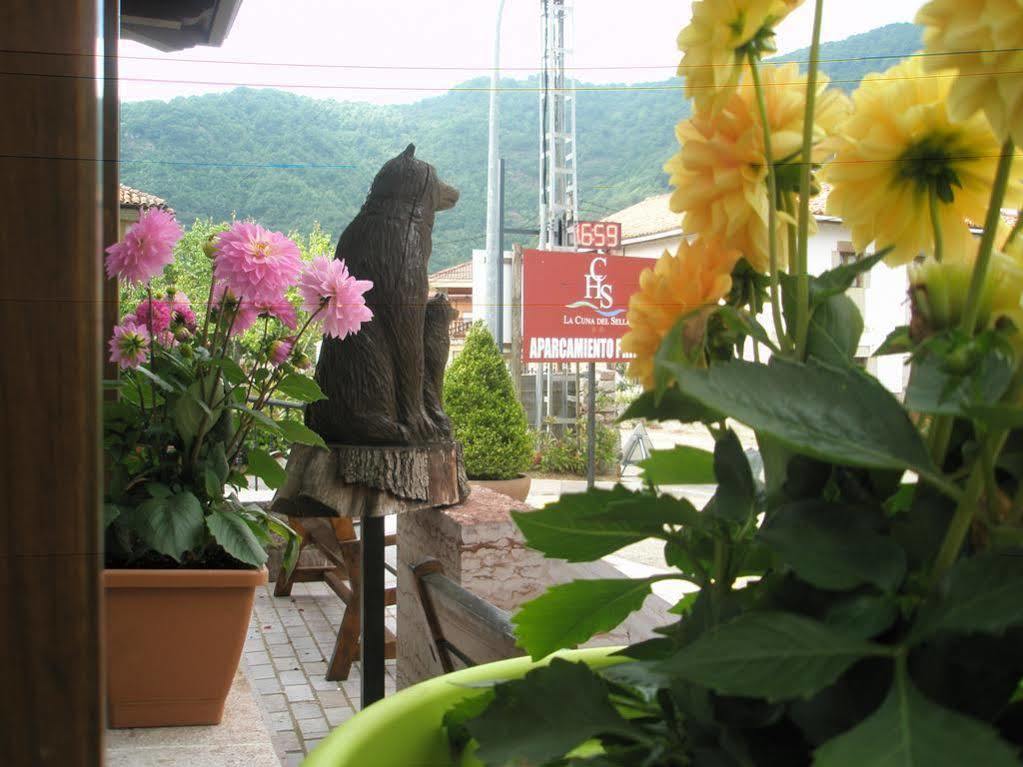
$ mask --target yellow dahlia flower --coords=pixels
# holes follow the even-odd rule
[[[853,95],[854,114],[844,125],[834,161],[825,167],[823,177],[833,185],[827,204],[828,213],[841,217],[852,232],[854,248],[861,252],[873,241],[878,248],[894,248],[885,261],[892,266],[908,263],[922,252],[934,253],[934,237],[930,209],[932,192],[937,196],[938,217],[946,258],[962,261],[974,246],[967,222],[983,223],[1001,147],[986,121],[979,115],[961,123],[950,121],[946,105],[952,78],[924,74],[919,57],[902,62],[881,74],[868,74]],[[1005,198],[1007,206],[1020,201],[1020,184],[1011,181]]]
[[[649,389],[654,385],[654,357],[664,337],[680,317],[708,306],[715,305],[732,289],[731,271],[741,256],[739,252],[725,248],[719,243],[698,239],[690,243],[684,238],[675,255],[665,251],[652,268],[645,269],[640,276],[640,289],[631,296],[627,318],[631,329],[622,340],[622,350],[637,356],[630,363],[628,374]],[[706,317],[697,315],[694,319],[693,343],[698,343]]]
[[[924,27],[924,48],[928,54],[949,54],[927,56],[924,66],[929,73],[951,68],[957,73],[948,96],[948,109],[954,120],[964,121],[982,109],[1000,142],[1011,136],[1017,146],[1023,146],[1023,2],[1019,0],[931,0],[918,11],[916,22]]]
[[[675,131],[682,149],[664,166],[675,189],[669,203],[672,211],[684,213],[683,226],[685,232],[722,240],[725,247],[739,250],[757,272],[765,273],[769,268],[767,166],[755,89],[744,83],[717,113],[699,109],[691,119],[679,123]],[[761,66],[761,77],[772,140],[772,152],[776,163],[796,158],[801,149],[807,79],[795,63],[778,66]],[[820,161],[828,150],[822,142],[836,131],[848,114],[849,103],[845,95],[834,89],[827,89],[828,77],[820,74],[816,101],[815,144],[814,160]],[[785,263],[783,250],[779,255],[781,266]]]
[[[684,54],[677,73],[685,79],[685,95],[693,99],[698,109],[717,111],[734,92],[739,81],[748,47],[754,47],[758,52],[773,51],[773,26],[801,4],[804,0],[699,0],[693,3],[690,24],[681,31],[677,40],[679,48]]]

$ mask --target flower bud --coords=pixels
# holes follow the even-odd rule
[[[203,253],[211,260],[213,260],[216,254],[215,235],[210,235],[205,241],[202,246]]]

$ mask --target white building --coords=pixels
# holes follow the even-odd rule
[[[909,321],[908,281],[905,267],[891,268],[881,263],[860,278],[849,294],[858,305],[864,318],[864,330],[856,357],[891,391],[899,395],[904,391],[906,374],[905,355],[895,355],[876,358],[872,356],[890,332]],[[622,223],[623,251],[625,255],[657,258],[666,250],[675,253],[683,236],[680,214],[672,212],[668,207],[669,193],[648,198],[639,203],[607,216],[605,220]],[[819,274],[855,257],[850,234],[840,219],[824,214],[826,191],[811,201],[811,211],[816,221],[818,231],[810,236],[808,246],[808,266],[811,274]],[[759,318],[766,329],[773,335],[769,311]]]

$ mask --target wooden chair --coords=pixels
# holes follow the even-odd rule
[[[442,566],[437,560],[429,559],[412,568],[417,589],[429,628],[434,650],[445,674],[459,667],[467,667],[518,656],[524,654],[515,644],[514,630],[507,613],[468,591],[445,575]]]
[[[300,550],[313,544],[326,560],[325,564],[297,566],[290,575],[286,575],[282,567],[275,584],[274,596],[289,596],[295,582],[324,581],[346,606],[333,652],[327,668],[326,679],[330,681],[347,680],[353,663],[360,656],[361,586],[360,568],[361,556],[361,545],[353,519],[348,517],[298,519],[291,516],[289,523],[301,536]],[[394,633],[385,629],[385,659],[396,658],[396,643]],[[385,592],[385,606],[396,604],[396,587],[388,587]],[[396,535],[388,535],[384,540],[390,555],[396,546]],[[396,575],[396,556],[389,556],[385,568]]]

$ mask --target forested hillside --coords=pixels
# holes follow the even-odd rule
[[[275,229],[308,231],[316,221],[335,238],[359,209],[373,174],[384,161],[414,141],[418,156],[434,164],[443,178],[463,192],[458,207],[437,217],[433,269],[468,259],[471,249],[484,243],[488,81],[475,79],[446,94],[407,105],[379,105],[308,98],[279,90],[239,88],[230,93],[122,104],[122,181],[167,199],[185,223],[206,215],[218,220],[249,216]],[[674,124],[689,112],[677,80],[633,86],[581,86],[577,104],[581,215],[599,217],[667,189],[661,165],[675,151]],[[500,105],[502,153],[507,162],[507,222],[510,227],[535,226],[537,214],[537,80],[503,80]],[[822,46],[822,67],[840,86],[851,90],[866,72],[881,70],[920,46],[920,29],[910,24],[896,24]],[[807,51],[798,51],[783,59],[805,61]]]

